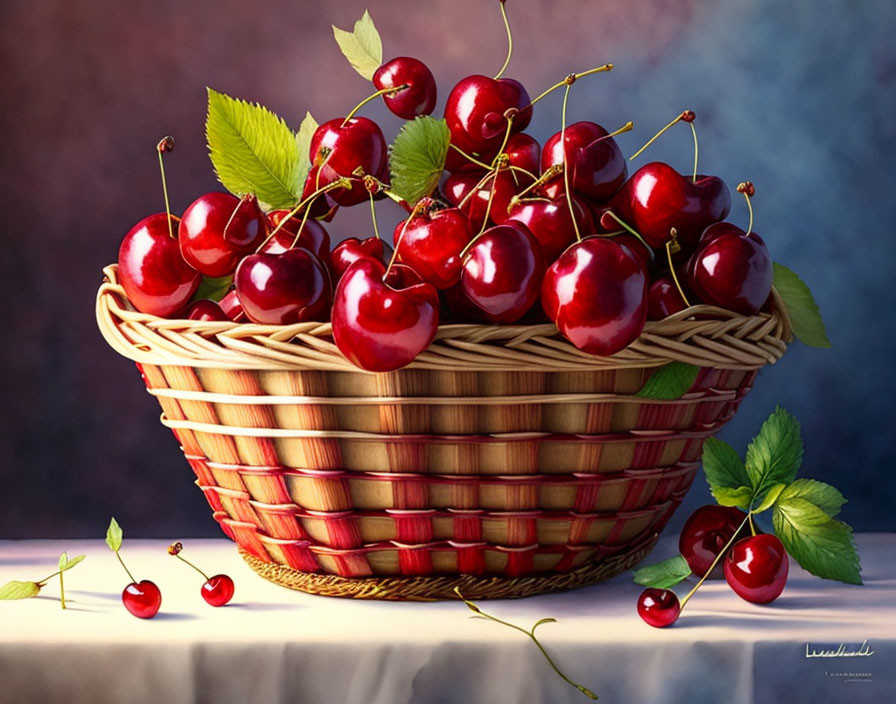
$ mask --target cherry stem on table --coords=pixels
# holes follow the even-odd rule
[[[344,119],[340,127],[344,127],[347,122],[357,113],[359,109],[369,102],[380,96],[392,94],[408,88],[408,84],[402,84],[400,85],[382,89],[377,91],[360,102],[359,104],[354,107]]]
[[[194,564],[183,557],[179,553],[174,555],[176,557],[183,562],[191,567],[204,577],[207,582],[209,579],[208,575]]]
[[[726,544],[717,555],[706,572],[698,582],[685,597],[681,600],[679,613],[684,610],[686,604],[697,590],[705,581],[721,559],[732,545],[743,527],[751,520],[752,512],[748,512],[743,520]]]
[[[132,575],[122,559],[118,550],[115,551],[116,556],[131,580],[132,583],[136,583],[136,579]]]
[[[568,85],[580,78],[597,73],[611,71],[614,66],[611,62],[610,63],[581,72],[568,75],[565,78],[544,91],[529,103],[527,107],[531,106],[555,90],[565,85]]]
[[[66,605],[64,587],[64,570],[59,570],[60,588],[60,599],[61,607],[64,611],[66,609]]]
[[[563,156],[563,174],[565,195],[577,241],[581,243],[582,239],[575,212],[570,191],[568,162],[565,138],[567,107],[569,94],[573,80],[567,80],[562,104],[561,117],[561,133],[560,140]]]
[[[505,6],[505,0],[499,0],[500,8],[502,17],[506,31],[508,44],[507,54],[504,62],[501,68],[494,78],[497,80],[501,77],[508,66],[512,55],[513,47],[513,41],[512,34]]]

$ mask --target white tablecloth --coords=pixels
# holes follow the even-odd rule
[[[89,556],[66,576],[69,610],[60,610],[56,579],[34,600],[0,603],[0,702],[230,703],[307,702],[384,704],[421,703],[583,702],[588,700],[557,677],[528,637],[473,615],[460,602],[400,603],[343,600],[294,593],[260,579],[244,564],[230,541],[187,540],[185,555],[209,573],[228,572],[237,584],[233,604],[215,610],[199,597],[200,576],[165,552],[170,541],[126,540],[122,553],[135,577],[153,579],[163,591],[162,611],[152,620],[134,619],[121,605],[120,592],[129,579],[102,541],[0,541],[0,584],[12,579],[40,579],[53,571],[60,551]],[[604,584],[568,592],[513,601],[479,602],[489,612],[527,628],[544,616],[560,621],[539,627],[538,636],[567,675],[597,692],[602,702],[662,703],[667,702],[787,702],[896,702],[896,534],[860,534],[858,540],[866,584],[857,588],[811,578],[793,563],[784,594],[770,607],[746,604],[721,581],[704,585],[675,626],[661,631],[643,624],[634,611],[639,589],[626,574]],[[806,657],[824,649],[856,650],[865,640],[872,655],[857,657]],[[666,536],[649,561],[674,554],[674,539]]]

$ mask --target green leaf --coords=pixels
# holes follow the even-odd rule
[[[217,302],[221,300],[226,294],[233,283],[233,275],[219,277],[213,277],[203,276],[198,287],[191,300],[209,299]]]
[[[240,196],[253,192],[261,202],[272,208],[288,208],[295,205],[302,185],[299,153],[294,135],[282,119],[262,106],[231,98],[209,88],[206,133],[211,160],[219,180],[231,193]]]
[[[737,453],[729,444],[710,436],[704,443],[702,455],[702,461],[704,472],[712,494],[721,505],[728,506],[737,506],[744,509],[748,508],[753,494],[750,478],[742,460]]]
[[[758,434],[747,448],[745,466],[754,490],[755,499],[762,501],[767,491],[777,483],[789,484],[793,481],[803,459],[803,444],[800,435],[800,426],[796,418],[781,407],[777,408],[764,422]]]
[[[367,80],[372,80],[374,74],[383,62],[383,52],[381,38],[367,10],[355,24],[352,33],[332,26],[335,38],[343,54],[357,72]]]
[[[823,482],[809,479],[798,479],[786,487],[781,493],[779,500],[784,501],[794,498],[803,498],[810,502],[832,517],[837,515],[846,500],[836,488]]]
[[[636,396],[641,397],[665,400],[674,400],[679,398],[691,388],[699,371],[699,367],[689,364],[673,361],[654,371]]]
[[[59,564],[59,568],[61,572],[67,571],[71,569],[78,564],[84,560],[86,556],[84,555],[77,556],[69,560],[67,556],[67,553],[63,553],[60,557]],[[66,560],[63,563],[63,558]]]
[[[68,560],[67,552],[63,552],[60,556],[58,562],[58,570],[63,571]]]
[[[824,323],[817,305],[808,287],[795,272],[780,264],[774,263],[773,284],[784,303],[790,318],[794,334],[805,344],[813,347],[828,348],[832,346],[827,336]]]
[[[122,530],[115,518],[113,517],[107,530],[106,537],[106,542],[110,549],[115,552],[119,551],[121,547],[123,536]]]
[[[669,589],[691,575],[691,570],[686,560],[680,554],[655,564],[642,567],[635,570],[633,580],[637,584],[648,587],[662,589]]]
[[[16,600],[30,598],[36,596],[40,591],[40,587],[36,582],[18,581],[11,581],[0,588],[0,600]]]
[[[827,515],[822,509],[803,497],[779,498],[774,507],[773,522],[775,533],[791,556],[807,571],[822,578],[835,580],[851,584],[862,584],[860,561],[853,539],[852,530],[848,525]]]
[[[295,137],[299,158],[299,175],[298,180],[303,186],[311,166],[310,146],[313,135],[319,126],[317,122],[310,112],[307,112],[301,123]]]
[[[777,500],[787,485],[778,483],[771,487],[766,493],[761,503],[755,508],[753,512],[758,514],[770,508]]]
[[[391,190],[410,204],[414,204],[421,198],[430,194],[435,188],[443,171],[451,136],[445,119],[437,120],[429,116],[421,116],[405,123],[390,148]]]

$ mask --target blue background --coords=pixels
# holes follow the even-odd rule
[[[154,145],[166,133],[179,139],[167,167],[173,207],[178,213],[198,195],[216,187],[204,148],[205,85],[266,104],[295,126],[309,108],[320,122],[344,114],[371,90],[340,56],[328,25],[350,27],[366,6],[361,2],[178,2],[6,1],[0,34],[3,224],[2,287],[4,339],[0,350],[4,392],[0,423],[0,537],[99,536],[114,513],[130,535],[219,535],[171,434],[158,423],[158,406],[145,393],[135,369],[104,344],[93,320],[93,301],[103,266],[115,260],[120,239],[134,222],[162,207]],[[841,516],[859,530],[896,530],[896,491],[890,477],[892,462],[893,241],[896,204],[893,175],[896,55],[896,5],[871,0],[547,2],[508,0],[517,49],[507,75],[523,81],[533,96],[571,71],[614,62],[615,71],[581,80],[571,92],[570,120],[591,119],[613,129],[631,118],[636,130],[618,140],[627,154],[684,108],[697,111],[702,172],[719,175],[731,185],[748,178],[757,185],[755,229],[764,237],[775,259],[798,271],[817,296],[835,348],[821,351],[795,344],[780,363],[761,372],[756,388],[721,436],[741,450],[777,403],[800,417],[807,449],[802,475],[836,484],[850,500]],[[407,53],[428,62],[440,83],[440,109],[452,84],[469,73],[495,74],[504,57],[505,41],[496,4],[482,0],[419,3],[367,2],[383,36],[386,58]],[[665,160],[686,172],[692,161],[690,132],[680,125],[652,147],[643,160]],[[559,127],[560,92],[538,104],[529,132],[543,141]],[[333,239],[370,232],[367,210],[342,211],[329,229]],[[672,527],[710,496],[700,479]],[[374,103],[364,113],[380,120],[390,140],[401,124]],[[398,221],[401,214],[388,203],[379,206],[381,228]],[[736,198],[730,220],[746,226],[746,206]]]

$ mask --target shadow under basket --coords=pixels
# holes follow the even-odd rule
[[[266,580],[309,593],[358,598],[422,600],[453,598],[456,586],[469,598],[513,598],[585,585],[613,577],[637,564],[650,550],[695,477],[703,442],[733,416],[761,367],[779,360],[791,338],[790,322],[774,290],[771,311],[747,317],[702,304],[646,326],[640,338],[612,357],[589,356],[568,343],[553,325],[442,325],[432,345],[407,367],[387,374],[357,370],[334,346],[329,322],[280,326],[166,319],[137,312],[127,299],[111,265],[97,296],[97,323],[109,345],[136,363],[146,386],[162,407],[162,423],[173,431],[223,532],[236,542],[247,563]],[[636,395],[656,370],[675,360],[700,367],[695,383],[682,398],[666,401]]]

